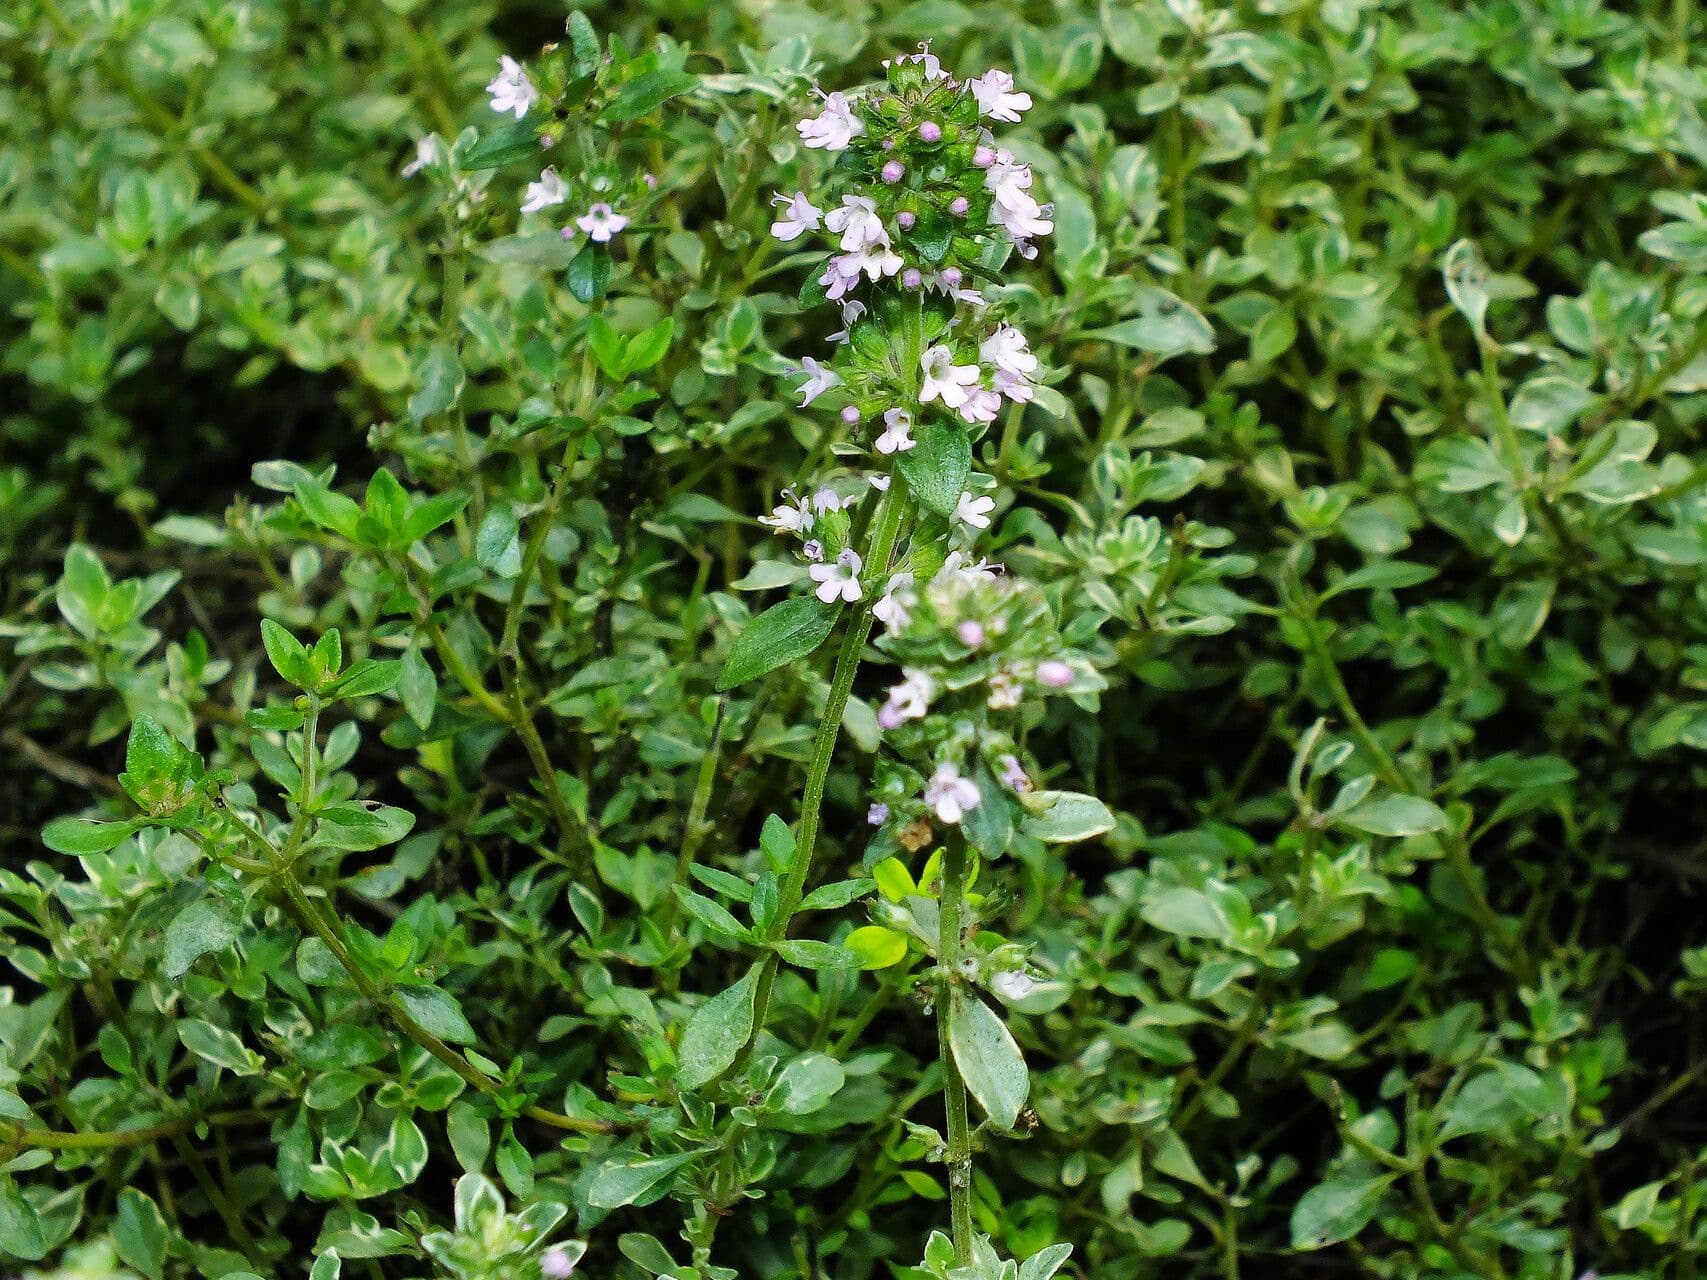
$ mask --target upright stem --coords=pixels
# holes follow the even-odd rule
[[[877,512],[868,549],[863,597],[855,608],[837,656],[829,694],[820,718],[804,790],[794,858],[780,891],[777,909],[766,940],[774,942],[786,937],[792,918],[802,899],[813,860],[827,778],[853,681],[873,624],[873,608],[884,587],[903,521],[912,504],[905,480],[897,473]],[[753,1030],[729,1072],[741,1069],[763,1030],[780,957],[774,949],[765,956],[756,992]]]
[[[964,905],[966,882],[966,858],[964,842],[951,836],[944,847],[939,898],[939,975],[937,1002],[939,1052],[944,1079],[947,1151],[952,1236],[958,1266],[968,1266],[972,1263],[971,1146],[967,1092],[952,1051],[953,1020],[961,997],[960,969],[964,945]]]

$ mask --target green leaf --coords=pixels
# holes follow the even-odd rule
[[[460,167],[467,171],[477,171],[499,167],[514,161],[539,155],[540,146],[536,126],[531,119],[525,117],[501,125],[477,139],[461,159]]]
[[[1176,295],[1153,286],[1141,286],[1138,293],[1139,313],[1136,317],[1086,333],[1087,337],[1150,353],[1164,359],[1187,353],[1208,355],[1215,347],[1213,329],[1201,313]]]
[[[915,432],[916,445],[913,449],[894,455],[897,467],[920,503],[929,510],[945,517],[951,516],[966,486],[971,467],[971,446],[969,436],[962,426],[932,421]]]
[[[230,1031],[203,1020],[188,1020],[177,1023],[178,1035],[184,1046],[197,1056],[240,1075],[260,1074],[264,1064],[260,1055],[246,1047],[238,1036]]]
[[[84,856],[105,852],[115,847],[133,834],[135,826],[127,822],[107,822],[71,817],[64,817],[50,821],[42,831],[42,842],[51,851],[72,856]]]
[[[997,1127],[1012,1129],[1029,1092],[1029,1078],[1022,1052],[999,1016],[978,997],[968,995],[957,986],[952,996],[954,1006],[950,1037],[951,1052],[968,1090]]]
[[[807,939],[786,939],[776,943],[775,948],[779,955],[789,963],[799,967],[817,970],[858,968],[861,964],[860,957],[843,947]]]
[[[644,1160],[607,1164],[601,1168],[588,1187],[587,1202],[595,1208],[614,1209],[634,1203],[683,1166],[698,1158],[699,1152],[687,1152]]]
[[[307,689],[315,683],[306,648],[282,626],[271,618],[263,618],[260,625],[264,647],[275,670],[283,679],[301,689]]]
[[[843,941],[843,946],[859,958],[861,968],[870,971],[890,967],[901,962],[908,953],[908,941],[905,935],[881,926],[865,925],[852,931]]]
[[[611,257],[607,246],[589,240],[575,255],[568,267],[568,283],[572,295],[583,304],[589,304],[604,296],[608,290],[611,273]]]
[[[1345,1241],[1356,1235],[1371,1221],[1387,1188],[1398,1175],[1391,1173],[1361,1175],[1343,1174],[1306,1191],[1294,1207],[1290,1223],[1292,1248],[1304,1250],[1314,1250]]]
[[[417,389],[410,399],[408,409],[411,420],[417,424],[452,407],[460,396],[465,382],[464,369],[455,349],[443,340],[430,343],[415,366],[415,382]]]
[[[415,815],[405,810],[372,802],[332,806],[320,812],[315,841],[323,846],[350,851],[367,851],[395,843],[408,834],[415,822]]]
[[[1073,843],[1093,838],[1111,831],[1115,825],[1113,815],[1104,803],[1096,797],[1081,793],[1058,791],[1044,791],[1028,797],[1028,805],[1045,805],[1040,813],[1030,812],[1021,822],[1021,832],[1046,843]]]
[[[732,644],[717,686],[719,692],[727,691],[811,654],[828,638],[840,608],[838,604],[825,604],[813,596],[800,596],[779,602],[750,622]]]
[[[684,1089],[698,1089],[717,1077],[732,1064],[753,1030],[754,1009],[760,966],[755,965],[734,985],[703,1003],[692,1014],[684,1031],[678,1057],[677,1083]]]
[[[227,950],[237,941],[239,930],[234,911],[223,900],[202,897],[180,911],[168,925],[165,934],[162,970],[168,978],[178,978],[188,971],[202,956]]]
[[[467,1045],[476,1043],[476,1036],[455,999],[445,992],[435,987],[410,987],[397,987],[395,994],[405,1011],[427,1031],[447,1043]]]
[[[120,1259],[152,1280],[161,1280],[166,1252],[168,1232],[164,1217],[155,1202],[147,1195],[134,1187],[126,1186],[119,1190],[112,1226],[112,1236]]]
[[[509,503],[501,503],[493,507],[481,523],[475,542],[476,559],[481,567],[507,579],[515,577],[520,571],[522,558],[519,537],[519,521],[515,510]]]
[[[436,703],[437,679],[419,647],[413,645],[405,654],[401,662],[398,691],[405,710],[412,721],[423,731],[427,729],[432,720]]]
[[[1373,834],[1392,837],[1412,836],[1442,829],[1448,825],[1448,817],[1440,807],[1427,799],[1399,794],[1390,794],[1363,803],[1338,816],[1338,820],[1356,829]]]
[[[621,123],[633,120],[655,109],[666,101],[697,87],[698,77],[677,70],[657,69],[645,73],[622,85],[611,105],[604,110],[603,117],[607,122]]]
[[[625,349],[623,371],[625,375],[643,371],[657,364],[668,351],[674,333],[675,323],[673,317],[666,317],[628,340]]]

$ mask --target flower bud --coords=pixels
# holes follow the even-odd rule
[[[1073,683],[1073,672],[1068,664],[1059,660],[1047,660],[1038,665],[1037,672],[1039,680],[1045,685],[1055,688],[1065,688]]]
[[[922,282],[922,273],[916,268],[908,268],[901,274],[901,282],[904,288],[911,289],[918,289]]]
[[[996,157],[995,150],[986,145],[979,145],[974,152],[972,161],[975,167],[982,169],[988,169],[994,165]]]
[[[916,223],[916,216],[911,210],[902,210],[897,216],[896,221],[901,230],[910,230]]]
[[[861,417],[859,410],[854,405],[847,405],[840,412],[841,421],[851,426],[859,424]]]
[[[961,643],[969,648],[976,649],[981,647],[985,643],[986,637],[985,629],[978,621],[969,619],[960,623],[957,628],[957,636]]]
[[[969,209],[969,200],[963,195],[954,197],[949,206],[949,212],[956,217],[965,217]]]
[[[933,144],[941,140],[942,134],[942,128],[934,121],[927,120],[918,126],[918,137],[927,144]]]
[[[904,166],[898,160],[891,160],[885,163],[881,171],[881,177],[884,182],[891,185],[900,182],[905,172]]]

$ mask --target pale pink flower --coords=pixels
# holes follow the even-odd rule
[[[609,203],[598,202],[591,205],[587,213],[576,220],[576,225],[596,243],[606,243],[629,224],[629,218],[615,212]]]
[[[945,823],[958,824],[969,810],[977,806],[981,797],[976,785],[961,775],[957,767],[950,763],[942,763],[936,768],[924,793],[925,803],[932,807],[938,818]]]
[[[842,551],[835,561],[827,564],[813,564],[809,569],[810,577],[819,584],[816,590],[817,597],[825,604],[835,603],[839,599],[847,603],[857,602],[863,594],[859,579],[863,564],[861,557],[850,548]]]
[[[822,223],[823,213],[808,200],[804,193],[798,191],[791,196],[785,196],[780,193],[774,195],[772,204],[784,206],[784,212],[770,227],[771,235],[781,241],[788,242],[811,230],[816,230]]]

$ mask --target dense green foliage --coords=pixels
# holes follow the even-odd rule
[[[434,1],[8,0],[0,16],[0,1250],[26,1276],[536,1277],[546,1257],[618,1278],[1101,1277],[1692,1278],[1707,1258],[1702,793],[1707,715],[1707,21],[1689,0],[839,0],[832,4],[627,0],[598,7]],[[956,77],[1005,67],[1035,105],[1000,133],[1054,212],[1035,260],[920,229],[907,251],[994,268],[985,290],[1039,357],[1036,396],[961,436],[923,429],[879,515],[825,523],[839,546],[908,543],[922,584],[942,561],[957,492],[996,499],[979,551],[1007,564],[1013,588],[985,601],[1018,663],[1069,653],[1072,679],[1011,715],[878,726],[896,671],[964,663],[951,601],[926,599],[920,625],[862,646],[873,603],[818,609],[806,565],[754,518],[864,451],[868,435],[793,397],[793,369],[837,326],[813,280],[824,252],[767,236],[772,194],[821,189],[832,167],[794,125],[923,39]],[[607,241],[558,235],[568,209],[517,212],[544,162],[631,221]],[[848,357],[913,379],[924,312],[877,314]],[[980,763],[963,832],[916,801],[946,740]],[[526,62],[556,119],[495,113],[483,90],[505,53]],[[981,1252],[970,1270],[939,1234],[968,1205]],[[1037,789],[996,790],[989,762],[1019,756]]]

